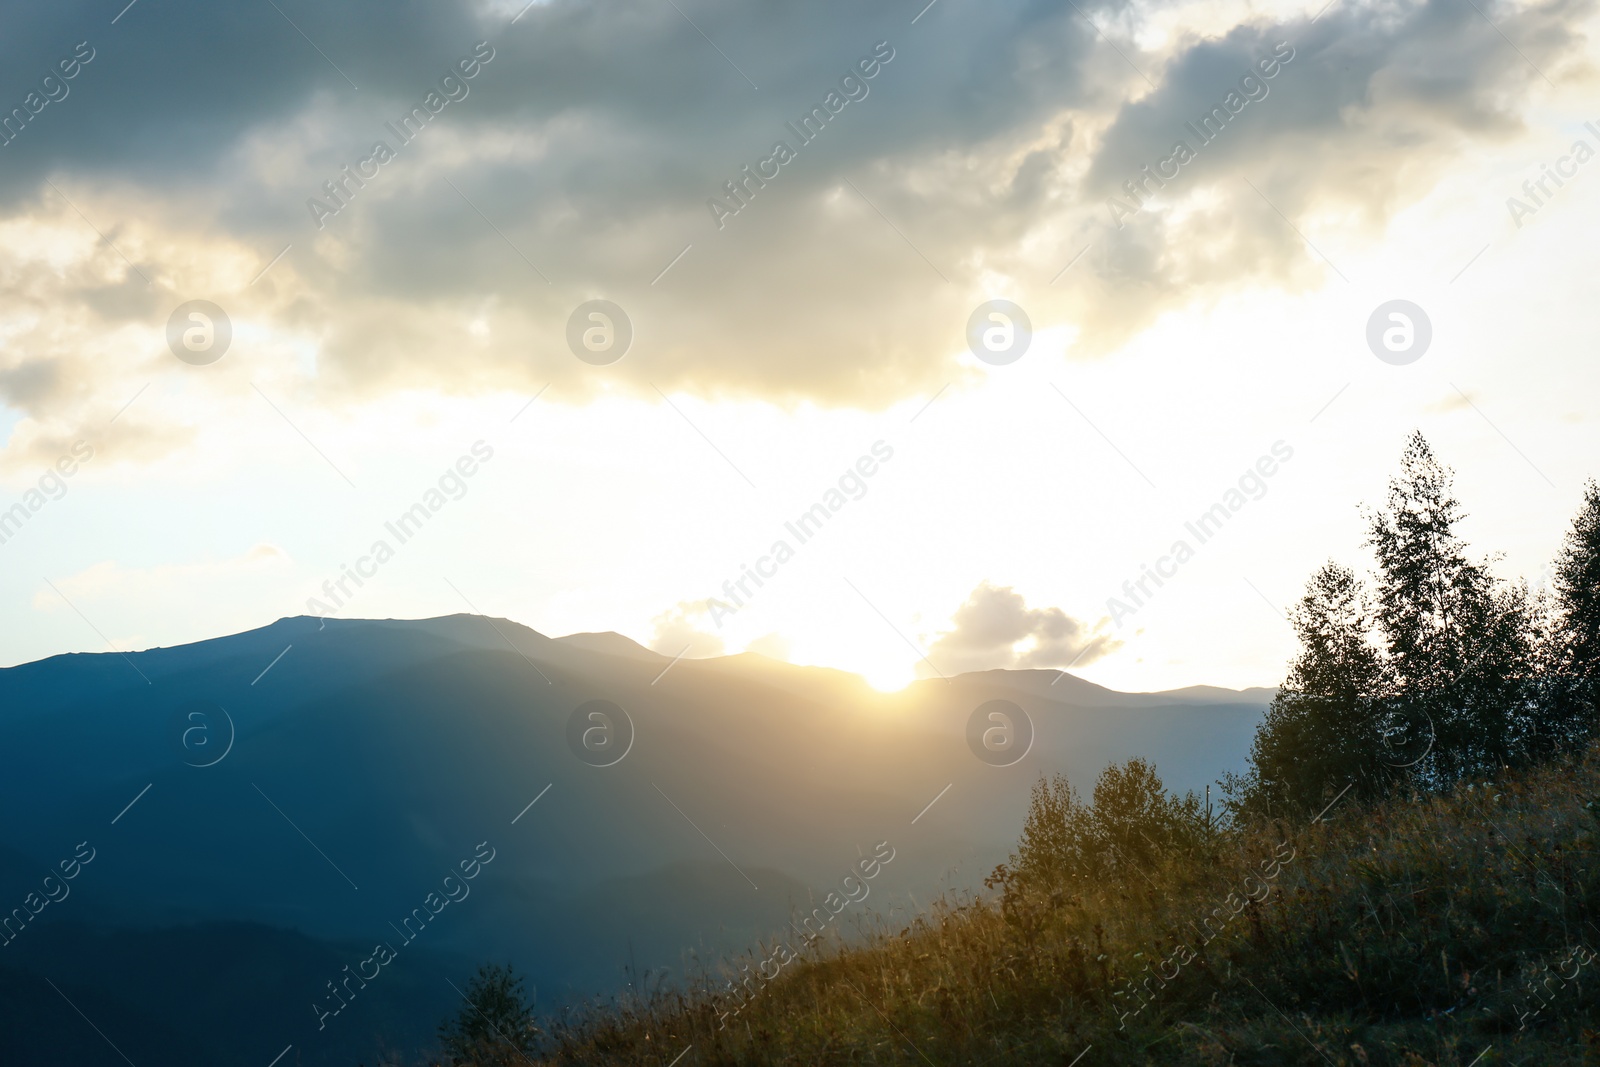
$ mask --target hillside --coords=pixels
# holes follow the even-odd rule
[[[1399,800],[1370,809],[1336,803],[1322,820],[1217,837],[1208,848],[1165,857],[1098,886],[943,904],[852,949],[821,951],[781,968],[771,982],[755,977],[761,957],[747,959],[750,994],[666,994],[560,1026],[548,1063],[658,1066],[691,1045],[696,1064],[978,1064],[1367,1065],[1485,1067],[1491,1064],[1572,1065],[1600,1063],[1600,984],[1593,966],[1600,873],[1595,864],[1600,790],[1600,751],[1495,786],[1465,785],[1447,795]]]
[[[514,962],[550,1009],[623,990],[631,972],[678,975],[745,949],[821,898],[859,856],[887,837],[898,851],[862,912],[914,907],[948,889],[971,892],[1007,853],[1041,767],[1087,775],[1136,753],[1149,754],[1187,788],[1239,768],[1271,693],[1120,694],[1054,671],[1003,671],[918,683],[897,694],[876,693],[856,676],[748,655],[674,662],[612,633],[550,638],[508,620],[463,615],[413,621],[293,619],[192,645],[119,654],[67,655],[0,671],[0,811],[27,814],[0,827],[0,894],[16,908],[81,841],[96,852],[63,901],[49,904],[0,950],[0,983],[9,1002],[29,1005],[40,991],[76,1019],[47,979],[80,1004],[135,1063],[261,1066],[292,1044],[287,1063],[341,1067],[382,1047],[422,1048],[477,962]],[[452,903],[340,1015],[322,1021],[331,981],[401,932],[400,926],[480,844],[495,856],[459,903]],[[1035,724],[1034,746],[1014,766],[991,767],[973,756],[964,734],[975,708],[996,698],[1022,706]],[[570,747],[574,712],[591,700],[612,701],[632,719],[634,743],[615,766],[589,766]],[[0,1062],[48,1063],[49,1034],[23,1022],[0,1032]],[[249,995],[213,1001],[216,954],[225,955]],[[86,1026],[92,1047],[74,1063],[123,1062]]]

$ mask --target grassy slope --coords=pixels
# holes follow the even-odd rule
[[[653,1002],[594,1014],[562,1031],[551,1062],[662,1067],[690,1044],[692,1064],[1070,1064],[1091,1045],[1080,1065],[1130,1064],[1549,1065],[1600,1063],[1600,962],[1563,964],[1579,941],[1600,947],[1595,819],[1585,805],[1600,795],[1600,755],[1532,773],[1503,786],[1463,788],[1449,796],[1395,803],[1373,811],[1335,807],[1321,824],[1277,827],[1227,838],[1206,856],[1174,857],[1119,886],[1057,892],[1003,909],[990,901],[944,906],[905,930],[873,936],[866,944],[789,965],[721,1029],[718,1005],[705,995],[661,994]],[[1518,1012],[1541,1005],[1532,993],[1542,980],[1547,1006],[1521,1030]],[[1267,881],[1275,849],[1289,860]],[[1263,897],[1227,919],[1247,893]],[[1180,944],[1198,953],[1184,964]],[[1204,945],[1207,916],[1216,934]]]

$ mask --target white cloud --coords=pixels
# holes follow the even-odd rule
[[[238,556],[222,560],[175,564],[160,564],[149,568],[127,567],[114,560],[104,560],[74,574],[52,581],[58,590],[74,603],[110,600],[152,603],[166,603],[191,597],[220,595],[223,589],[248,580],[288,573],[292,566],[289,556],[278,546],[262,543]],[[32,605],[37,611],[69,610],[59,597],[47,587],[34,593]]]
[[[928,648],[928,659],[944,674],[1002,668],[1087,666],[1119,647],[1122,643],[1103,631],[1106,619],[1092,626],[1071,617],[1058,607],[1028,609],[1023,596],[1010,587],[998,587],[983,581],[951,616],[951,627],[938,635]]]
[[[704,658],[722,655],[725,642],[718,636],[700,629],[702,622],[708,618],[706,601],[683,601],[671,609],[656,616],[652,621],[654,631],[649,647],[654,651],[670,656],[684,655],[693,658]]]

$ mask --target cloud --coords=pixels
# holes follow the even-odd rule
[[[707,617],[708,601],[683,601],[652,619],[653,635],[649,644],[650,649],[662,654],[675,657],[683,655],[693,658],[704,658],[718,656],[724,652],[724,641],[718,636],[700,629],[700,623]]]
[[[1452,390],[1451,394],[1443,394],[1437,399],[1427,404],[1425,410],[1431,412],[1444,414],[1470,410],[1474,405],[1471,393]]]
[[[305,312],[306,293],[290,279],[272,289],[247,285],[260,266],[252,250],[224,237],[206,234],[180,218],[177,208],[152,190],[133,198],[82,190],[63,176],[56,191],[48,189],[22,215],[0,220],[0,404],[23,415],[0,457],[0,471],[17,475],[51,463],[79,439],[104,452],[104,463],[154,461],[190,446],[223,397],[254,400],[251,378],[270,383],[291,360]],[[223,293],[235,331],[234,354],[212,368],[197,368],[179,363],[167,346],[166,323],[174,308],[195,294]],[[119,206],[135,215],[98,235],[83,216],[111,216]],[[183,404],[152,404],[163,393],[188,395]],[[247,343],[258,366],[238,357]]]
[[[811,5],[698,0],[687,13],[717,41],[715,49],[671,6],[609,0],[557,0],[531,8],[512,26],[503,2],[358,2],[289,10],[314,47],[269,4],[140,3],[111,27],[89,2],[34,5],[0,43],[0,107],[21,101],[48,68],[89,33],[96,57],[0,154],[0,402],[39,420],[106,420],[168,355],[161,341],[166,317],[183,300],[204,296],[302,360],[331,404],[419,388],[462,394],[543,387],[575,401],[606,384],[872,407],[935,390],[960,375],[965,319],[981,300],[1013,295],[1039,328],[1071,326],[1074,359],[1105,353],[1171,309],[1251,286],[1318,286],[1327,271],[1278,214],[1370,237],[1431,189],[1474,144],[1515,136],[1539,73],[1572,82],[1592,0],[1555,0],[1492,13],[1514,49],[1470,6],[1441,1],[1336,6],[1315,23],[1211,20],[1143,51],[1128,40],[1170,9],[1094,11],[1155,86],[1128,69],[1070,4],[938,5],[912,26],[907,12],[830,0]],[[1296,57],[1183,176],[1120,229],[1110,223],[1105,199],[1171,145],[1279,40],[1293,45]],[[566,351],[566,317],[593,296],[619,302],[635,322],[634,349],[601,374]],[[388,129],[483,40],[494,59],[404,148]],[[808,145],[787,130],[881,41],[894,55]],[[706,204],[781,139],[797,154],[720,229]],[[399,151],[319,229],[306,205],[382,139]],[[1070,287],[1045,284],[1087,244]],[[286,245],[289,251],[261,281],[253,278]]]
[[[792,649],[791,642],[778,632],[771,632],[755,639],[747,645],[745,651],[759,654],[769,658],[787,662]]]
[[[951,617],[951,628],[938,635],[928,648],[928,659],[947,675],[990,669],[1087,666],[1121,646],[1121,642],[1102,632],[1104,618],[1092,627],[1055,607],[1028,609],[1023,597],[1012,588],[981,582]]]
[[[187,598],[216,597],[222,589],[237,589],[242,582],[256,582],[288,573],[293,563],[283,549],[263,542],[238,556],[222,560],[177,564],[163,564],[147,568],[127,567],[114,560],[101,561],[81,571],[54,581],[54,586],[72,602],[113,601],[128,603],[170,602]],[[32,602],[33,609],[44,611],[66,610],[67,606],[55,591],[45,588],[35,592]]]

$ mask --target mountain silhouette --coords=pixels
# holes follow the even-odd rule
[[[343,1065],[374,1052],[373,1034],[425,1043],[478,961],[514,961],[547,1008],[622,988],[648,971],[678,979],[752,947],[813,906],[882,841],[896,853],[857,912],[900,919],[942,890],[972,891],[1014,842],[1034,779],[1059,770],[1084,785],[1105,765],[1137,754],[1154,761],[1171,787],[1196,789],[1240,765],[1271,690],[1121,694],[1054,670],[989,671],[925,681],[886,695],[846,672],[791,665],[753,654],[675,662],[612,632],[550,638],[509,620],[461,615],[415,621],[288,618],[256,630],[170,649],[60,656],[0,671],[0,904],[12,916],[0,960],[4,1003],[31,1006],[0,1032],[0,1060],[47,1063],[50,1033],[88,1033],[80,1063],[123,1062],[106,1044],[163,1049],[147,1058],[170,1064],[264,1064],[292,1044],[291,1063]],[[967,746],[968,720],[993,699],[1016,703],[1033,723],[1033,744],[1014,766],[990,766]],[[610,767],[585,762],[571,741],[592,723],[578,709],[620,707],[632,725],[631,747]],[[332,1017],[329,984],[356,972],[382,942],[396,955]],[[81,844],[95,856],[63,878]],[[68,998],[105,1033],[103,1042],[67,1002]]]

